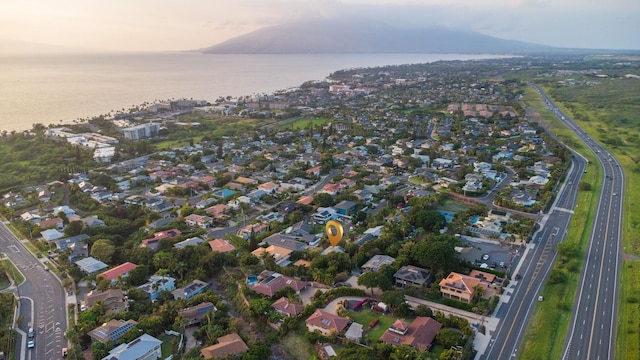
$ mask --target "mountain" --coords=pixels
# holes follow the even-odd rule
[[[455,31],[437,27],[408,29],[396,27],[379,22],[364,21],[324,20],[299,23],[292,23],[264,28],[197,51],[214,54],[302,54],[325,53],[329,54],[344,53],[519,53],[552,49],[547,46],[511,40],[500,39],[475,32]]]

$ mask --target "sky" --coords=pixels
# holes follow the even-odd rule
[[[174,51],[204,48],[264,27],[302,20],[340,17],[377,20],[404,27],[443,26],[453,30],[470,30],[505,39],[518,40],[559,47],[603,49],[640,49],[640,1],[636,0],[206,0],[55,0],[1,0],[0,5],[0,44],[5,53],[19,47],[25,42],[62,46],[71,49],[110,51]]]

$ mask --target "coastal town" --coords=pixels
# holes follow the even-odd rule
[[[282,91],[209,101],[186,99],[157,102],[63,126],[36,126],[22,136],[76,149],[94,162],[92,166],[63,165],[57,177],[30,184],[14,185],[2,194],[1,210],[28,249],[38,256],[43,270],[55,273],[64,289],[69,328],[62,335],[70,343],[55,350],[72,359],[128,359],[129,354],[155,354],[153,358],[195,359],[382,358],[469,359],[487,342],[493,312],[518,282],[517,265],[568,170],[572,154],[540,124],[538,115],[520,102],[526,84],[500,75],[517,67],[529,71],[527,59],[508,58],[466,62],[449,62],[338,71],[327,78]],[[333,242],[329,222],[339,223],[344,234]]]

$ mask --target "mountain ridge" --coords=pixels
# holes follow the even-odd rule
[[[207,54],[304,54],[373,53],[520,53],[553,49],[548,46],[512,40],[501,39],[475,32],[452,30],[439,27],[430,27],[406,29],[392,26],[381,22],[367,21],[323,20],[315,21],[290,23],[263,28],[203,49],[195,50]]]

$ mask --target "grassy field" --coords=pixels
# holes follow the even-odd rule
[[[323,125],[329,120],[325,118],[315,119],[301,118],[303,119],[297,119],[291,122],[283,122],[278,125],[278,128],[285,129],[293,129],[298,130],[307,128],[310,122],[314,127]]]
[[[287,353],[291,359],[304,360],[308,359],[315,354],[314,350],[311,344],[301,334],[301,332],[290,332],[281,339],[281,343]]]
[[[575,262],[572,262],[573,271],[566,271],[568,281],[564,283],[545,286],[541,294],[545,297],[544,306],[538,305],[535,310],[525,336],[525,340],[519,352],[522,359],[554,359],[561,358],[565,339],[570,321],[572,307],[579,280],[579,272],[582,266],[586,246],[590,235],[593,218],[599,194],[597,190],[579,192],[577,202],[578,206],[574,211],[571,224],[565,241],[574,242],[579,249]],[[601,167],[594,165],[595,157],[564,125],[545,109],[537,94],[531,89],[526,90],[524,101],[541,115],[546,124],[559,139],[587,157],[590,162],[582,181],[590,183],[593,189],[600,189],[602,178]]]
[[[640,296],[636,290],[630,286],[623,286],[620,291],[620,308],[617,323],[617,332],[616,353],[618,359],[631,360],[638,359],[637,355],[640,354],[640,330],[638,326],[638,319],[640,319]],[[640,283],[640,261],[636,260],[626,260],[623,265],[621,280],[621,284],[636,284]]]

